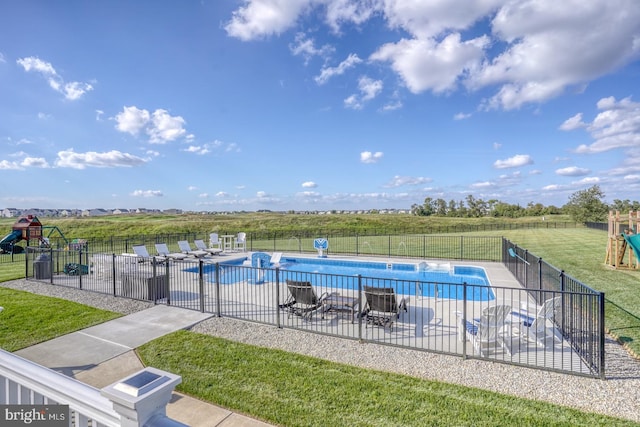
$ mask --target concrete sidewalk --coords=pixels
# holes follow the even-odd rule
[[[154,339],[174,331],[187,328],[212,316],[199,312],[162,305],[158,305],[151,308],[20,350],[15,354],[100,389],[144,368],[133,349]],[[167,408],[167,416],[193,427],[217,426],[224,427],[268,427],[268,424],[253,419],[175,392]]]

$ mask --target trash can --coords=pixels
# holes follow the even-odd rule
[[[36,280],[43,280],[51,278],[51,262],[50,257],[46,254],[40,254],[36,259],[33,264],[34,272],[34,276]]]

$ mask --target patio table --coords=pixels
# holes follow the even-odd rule
[[[330,295],[322,301],[322,318],[324,319],[325,313],[330,312],[342,313],[343,312],[349,313],[351,318],[351,323],[354,323],[355,316],[356,312],[356,308],[358,305],[358,298],[353,297],[343,296],[333,294]]]

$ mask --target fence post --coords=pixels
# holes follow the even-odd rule
[[[467,283],[463,281],[462,287],[463,285],[463,302],[462,319],[459,319],[458,329],[459,328],[461,329],[458,331],[459,339],[462,339],[462,358],[467,360],[467,350],[466,341],[467,343],[466,334],[466,330],[467,308]]]
[[[113,294],[115,297],[117,292],[116,287],[116,257],[115,253],[112,253],[112,261],[111,265],[112,271],[112,280],[113,290]]]
[[[564,292],[565,290],[565,274],[564,270],[561,270],[560,275],[561,287],[561,291]]]
[[[462,260],[464,259],[463,256],[464,235],[463,237],[461,234],[460,239],[460,255],[459,259]]]
[[[166,406],[170,402],[174,388],[182,382],[182,377],[174,374],[151,367],[148,367],[100,390],[100,394],[112,402],[113,408],[120,416],[122,427],[165,426],[185,426],[187,425],[167,417],[166,412]]]
[[[171,305],[171,295],[170,290],[171,286],[170,277],[170,260],[166,258],[165,263],[166,287],[166,291],[167,305]]]
[[[280,299],[280,284],[279,280],[280,274],[279,276],[280,268],[276,266],[275,271],[275,295],[276,317],[276,324],[277,328],[281,328],[282,326],[281,327],[280,307],[279,303]]]
[[[204,293],[204,264],[202,259],[200,259],[199,262],[199,283],[200,305],[200,310],[203,314],[205,312]]]
[[[542,268],[543,259],[539,257],[538,262],[538,289],[541,290],[542,290],[543,287]]]
[[[78,267],[79,287],[81,291],[83,288],[83,282],[82,278],[83,274],[82,253],[82,249],[78,249]]]
[[[359,273],[357,277],[358,283],[358,307],[359,311],[358,316],[358,338],[361,343],[363,341],[362,336],[362,323],[364,308],[362,304],[362,277]]]
[[[523,267],[525,271],[524,279],[524,283],[525,289],[528,289],[528,271],[529,269],[527,264],[528,262],[528,251],[529,250],[525,249],[524,254],[524,259],[527,260],[524,266]]]
[[[605,378],[605,293],[600,291],[599,298],[599,328],[598,332],[599,350],[599,370],[600,378],[604,380]]]
[[[217,317],[221,317],[221,313],[220,290],[220,263],[216,261],[215,266],[215,292],[216,306],[215,313]]]

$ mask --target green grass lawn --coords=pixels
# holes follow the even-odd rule
[[[468,387],[418,379],[413,377],[348,366],[311,357],[248,345],[186,331],[178,331],[142,346],[138,351],[145,364],[181,375],[184,381],[177,387],[182,392],[277,425],[296,426],[415,426],[424,425],[463,426],[513,426],[638,425],[632,422],[583,412],[537,401],[528,400]]]
[[[605,327],[609,333],[627,346],[636,356],[640,355],[640,270],[632,270],[611,269],[604,264],[607,244],[607,232],[588,229],[563,229],[555,230],[539,229],[537,230],[517,230],[504,232],[505,237],[556,267],[562,269],[569,275],[579,280],[594,289],[605,293]]]
[[[53,338],[122,316],[120,314],[90,307],[73,302],[51,297],[36,295],[26,292],[0,287],[0,304],[4,309],[0,314],[0,348],[12,352]]]

